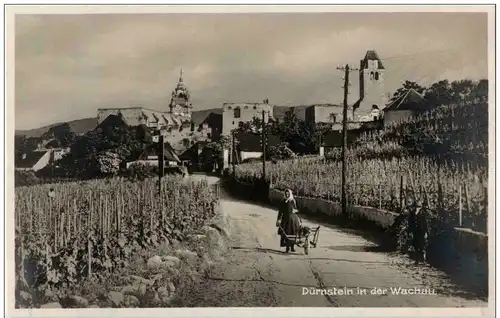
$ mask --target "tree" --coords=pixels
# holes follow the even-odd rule
[[[416,91],[421,94],[425,91],[425,87],[421,86],[415,82],[410,81],[406,80],[403,84],[403,86],[396,91],[393,95],[390,101],[393,101],[404,95],[411,89],[415,90]]]
[[[440,81],[433,84],[426,90],[425,99],[432,105],[436,106],[463,103],[484,102],[488,100],[488,80],[483,79],[477,82],[474,82],[470,80],[462,80],[450,82],[447,80]]]
[[[239,122],[239,124],[237,130],[243,132],[250,132],[254,130],[254,127],[252,126],[252,122]]]
[[[59,141],[60,140],[54,139],[52,140],[45,145],[45,148],[51,149],[52,148],[57,148],[61,147],[61,142]]]
[[[68,123],[64,123],[50,128],[46,135],[51,136],[55,139],[58,140],[61,147],[67,147],[71,145],[75,140],[76,139],[76,135],[69,124]]]
[[[143,126],[131,127],[124,125],[109,125],[90,131],[84,135],[77,138],[71,146],[71,152],[65,156],[58,162],[59,168],[58,173],[67,176],[74,176],[85,179],[105,175],[114,174],[118,166],[123,163],[136,158],[143,152],[146,147],[152,143],[152,137],[148,128]]]
[[[259,117],[254,117],[253,116],[252,121],[246,122],[240,122],[237,131],[242,132],[257,132],[262,130],[263,124],[262,119]],[[269,130],[273,123],[271,120],[270,122],[266,123],[266,128]]]
[[[204,167],[213,167],[213,162],[217,162],[220,168],[223,166],[223,149],[231,149],[232,141],[232,137],[224,135],[220,137],[217,141],[213,141],[206,144],[203,148],[201,155],[201,162]]]
[[[25,135],[16,135],[15,138],[14,142],[15,150],[15,158],[17,159],[21,158],[21,157],[24,152],[26,145],[26,139]]]
[[[436,106],[446,105],[450,104],[453,100],[452,92],[451,89],[451,85],[448,80],[443,80],[433,84],[426,90],[425,94],[425,98],[427,102],[431,105]]]
[[[41,141],[40,138],[35,137],[31,137],[27,138],[23,135],[19,136],[15,136],[15,158],[17,159],[21,158],[22,154],[31,152],[37,149],[38,145]]]
[[[473,94],[473,97],[479,102],[487,102],[488,100],[488,79],[482,79],[480,80],[479,80],[475,87]]]
[[[451,93],[453,100],[454,103],[464,103],[473,102],[473,97],[472,93],[475,88],[475,83],[471,80],[460,80],[458,81],[453,81],[451,84]]]

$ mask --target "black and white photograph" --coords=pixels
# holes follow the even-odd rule
[[[125,7],[107,5],[69,6],[6,6],[6,204],[6,308],[9,316],[76,316],[69,309],[79,309],[78,316],[99,315],[114,316],[115,309],[128,309],[136,317],[156,308],[158,317],[244,315],[273,317],[281,309],[280,316],[298,317],[347,315],[372,316],[379,310],[401,309],[400,315],[493,315],[495,295],[495,175],[495,5],[447,6],[388,5],[247,6],[132,5]]]

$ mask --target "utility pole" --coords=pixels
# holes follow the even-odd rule
[[[350,87],[349,78],[349,72],[356,69],[350,68],[347,63],[344,67],[337,67],[337,69],[344,71],[344,86],[343,84],[344,92],[343,118],[342,141],[342,191],[341,195],[342,213],[347,216],[347,179],[347,143],[348,121],[348,103],[349,85]]]
[[[164,175],[164,137],[160,132],[159,138],[158,147],[158,156],[159,176],[159,193],[161,199],[162,188],[161,184],[162,182],[162,178]]]
[[[233,128],[232,133],[232,145],[231,149],[232,149],[231,157],[233,174],[233,178],[235,178],[236,174],[235,173],[235,166],[236,162],[235,157],[236,153],[235,144],[235,131]]]
[[[264,182],[266,179],[266,133],[265,114],[265,110],[262,110],[262,154],[263,152],[262,157],[263,168],[262,172],[263,174],[262,176]]]

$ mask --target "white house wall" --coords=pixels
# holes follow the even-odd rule
[[[261,158],[262,154],[262,152],[247,152],[241,151],[240,153],[240,157],[242,161],[244,160],[257,158]]]
[[[385,126],[397,124],[403,120],[410,118],[414,116],[415,116],[415,112],[414,112],[410,110],[390,110],[392,111],[388,111],[384,112],[384,124]]]

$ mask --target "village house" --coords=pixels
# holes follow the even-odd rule
[[[15,164],[15,170],[33,171],[37,171],[42,169],[49,165],[56,163],[56,161],[60,160],[64,155],[70,152],[70,148],[61,148],[43,149],[44,148],[22,154],[20,158],[16,159]]]
[[[383,118],[385,126],[393,125],[411,117],[417,116],[422,113],[428,110],[429,106],[424,97],[413,89],[409,89],[406,93],[398,97],[385,108]]]
[[[180,161],[181,159],[182,164],[188,167],[190,171],[197,171],[202,169],[202,153],[207,142],[205,141],[196,142],[183,152],[179,156]]]
[[[307,122],[318,123],[327,123],[332,124],[341,123],[343,114],[343,106],[334,104],[316,104],[307,107],[305,111],[305,119]]]
[[[222,133],[223,124],[223,116],[222,114],[210,113],[200,124],[198,128],[199,131],[207,131],[207,138],[213,141],[217,140],[221,137]]]
[[[266,122],[271,118],[273,118],[273,112],[274,106],[269,104],[266,99],[264,103],[223,103],[222,128],[222,134],[226,135],[230,134],[233,129],[237,129],[241,123],[251,122],[255,118],[262,119],[262,113],[264,110],[264,119]]]
[[[158,144],[153,144],[149,146],[134,160],[126,163],[126,167],[128,168],[133,165],[138,164],[146,165],[151,166],[158,166],[159,160],[160,150]],[[176,154],[172,146],[167,142],[165,142],[164,147],[164,161],[165,167],[177,166],[182,162]]]
[[[239,132],[234,136],[237,141],[236,150],[234,159],[235,163],[241,163],[247,161],[251,159],[256,159],[261,158],[263,154],[262,149],[262,137],[260,133],[246,132]],[[266,147],[276,146],[280,145],[281,141],[277,136],[269,134],[270,135],[266,135]],[[233,162],[232,153],[232,149],[225,149],[223,156],[224,156],[223,161],[225,167]]]
[[[235,137],[238,139],[237,150],[238,158],[237,162],[243,162],[249,159],[261,158],[263,154],[262,149],[262,138],[260,133],[241,132]],[[266,147],[276,146],[280,145],[280,141],[279,137],[270,134],[266,134]]]

